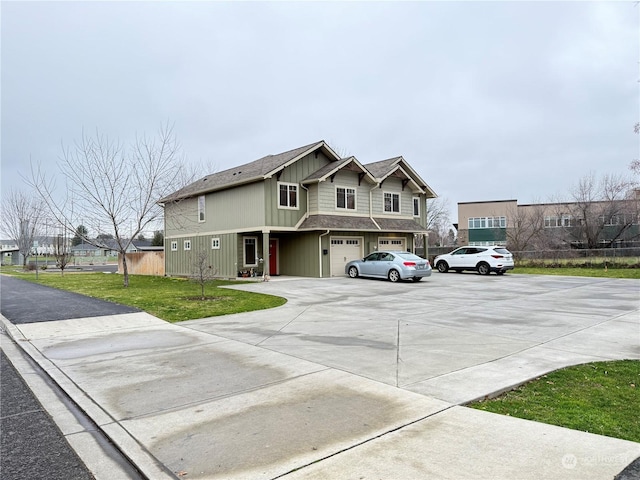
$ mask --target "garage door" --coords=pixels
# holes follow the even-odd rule
[[[362,246],[364,244],[360,238],[346,237],[347,238],[331,237],[331,244],[330,258],[331,264],[331,276],[339,276],[344,275],[344,269],[347,262],[355,259],[362,258],[363,254]]]
[[[406,239],[402,238],[380,237],[378,240],[378,250],[404,251],[406,251]]]

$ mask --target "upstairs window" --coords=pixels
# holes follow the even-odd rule
[[[420,198],[418,197],[413,197],[413,216],[416,217],[420,217]]]
[[[279,208],[285,208],[298,209],[298,184],[282,183],[278,183],[279,197]]]
[[[171,241],[171,246],[170,244],[171,250],[172,251],[177,251],[178,249],[178,242],[176,241]]]
[[[198,221],[200,222],[204,222],[205,220],[205,197],[206,196],[202,195],[198,197]]]
[[[391,213],[400,213],[400,195],[396,193],[384,193],[384,212]]]
[[[356,208],[356,191],[354,188],[336,187],[336,208],[340,209],[355,210]]]
[[[191,250],[191,241],[189,240],[184,240],[183,245],[183,249],[184,251],[188,251]]]

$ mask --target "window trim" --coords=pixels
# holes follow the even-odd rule
[[[211,238],[211,249],[220,249],[220,238],[218,237],[215,237]]]
[[[183,243],[183,250],[186,251],[190,251],[191,249],[191,240],[184,240]]]
[[[178,251],[178,241],[171,241],[170,246],[170,250],[173,251]]]
[[[201,195],[197,197],[198,211],[198,223],[202,223],[206,221],[205,207],[206,203],[206,199],[205,195]]]
[[[343,211],[357,211],[357,190],[355,187],[341,186],[335,185],[335,209]],[[341,188],[344,192],[344,202],[345,206],[341,208],[338,204],[338,192]],[[348,205],[349,191],[353,191],[353,208],[349,208]]]
[[[258,236],[243,236],[243,267],[254,267],[258,266],[259,259],[258,256]],[[254,240],[254,249],[255,263],[251,264],[247,262],[247,255],[246,257],[247,249],[247,240],[251,240],[250,239]]]
[[[413,198],[412,196],[413,206],[413,216],[417,218],[421,216],[420,201],[420,197],[416,196],[414,196]],[[417,209],[417,214],[416,212]]]
[[[277,182],[277,204],[279,209],[299,210],[299,206],[300,202],[299,197],[300,187],[299,189],[299,184],[290,182]],[[282,205],[281,200],[281,186],[287,186],[287,205]],[[291,187],[295,187],[296,197],[296,205],[291,207],[290,203]]]
[[[383,191],[383,211],[384,213],[395,214],[401,214],[401,194],[396,192],[385,191],[384,193]],[[387,194],[391,196],[391,210],[387,210],[386,207],[386,198]],[[397,195],[398,201],[398,210],[396,211],[393,210],[393,197]]]

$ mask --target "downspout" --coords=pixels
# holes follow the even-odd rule
[[[320,235],[319,236],[319,266],[320,278],[325,278],[323,277],[322,258],[322,238],[330,233],[329,229],[324,233]]]
[[[307,192],[306,197],[306,206],[305,219],[308,219],[309,215],[309,189],[303,185],[301,184],[300,183],[301,188],[302,188]]]
[[[375,186],[370,189],[369,214],[369,216],[372,222],[378,229],[379,230],[381,230],[380,226],[376,222],[373,217],[373,210],[372,193],[374,189],[378,188],[380,184],[378,182]]]

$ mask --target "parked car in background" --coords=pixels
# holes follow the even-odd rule
[[[466,270],[474,270],[483,275],[487,275],[495,271],[499,276],[514,268],[514,264],[513,255],[506,248],[499,246],[465,246],[456,249],[449,253],[437,256],[434,260],[434,266],[442,273],[452,270],[459,272]]]
[[[349,277],[354,278],[361,276],[364,277],[385,278],[393,282],[410,279],[416,282],[431,275],[432,271],[429,261],[414,254],[408,252],[396,251],[378,251],[370,254],[362,259],[352,261],[346,264],[345,268],[345,272]]]

